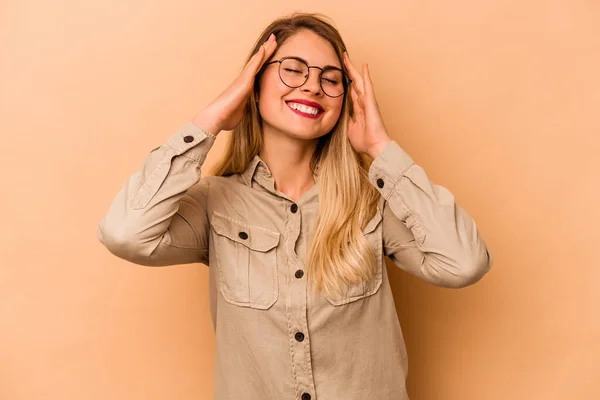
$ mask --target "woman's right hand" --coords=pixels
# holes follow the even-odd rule
[[[250,59],[239,76],[231,83],[227,89],[223,92],[214,100],[196,117],[191,121],[196,125],[215,135],[216,135],[222,130],[232,130],[240,123],[243,117],[245,106],[253,89],[255,77],[263,65],[272,55],[277,47],[277,43],[273,33],[267,40]]]

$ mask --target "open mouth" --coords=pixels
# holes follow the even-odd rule
[[[292,101],[287,101],[286,103],[291,110],[297,114],[305,117],[315,119],[320,117],[324,112],[324,111],[321,107],[316,105],[317,104],[311,105],[303,104],[298,102]]]

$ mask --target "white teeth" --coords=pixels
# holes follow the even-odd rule
[[[319,110],[316,108],[304,105],[304,104],[294,103],[292,102],[287,104],[293,109],[307,114],[315,115],[319,113]]]

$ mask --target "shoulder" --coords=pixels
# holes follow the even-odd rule
[[[230,176],[204,176],[188,190],[188,196],[196,198],[206,197],[215,195],[229,191],[239,191],[240,185],[244,185],[243,181],[238,173]]]
[[[243,180],[239,173],[226,176],[206,176],[202,178],[198,184],[202,183],[204,185],[210,188],[225,187],[231,187],[237,184],[244,184]]]

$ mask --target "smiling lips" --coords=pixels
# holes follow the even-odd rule
[[[307,118],[316,119],[320,117],[324,113],[324,109],[320,104],[300,99],[290,100],[285,102],[291,110],[297,114]]]

